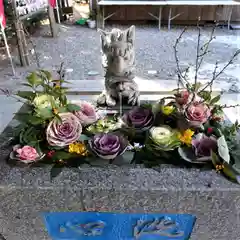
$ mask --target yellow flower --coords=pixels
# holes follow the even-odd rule
[[[53,113],[56,115],[59,113],[58,110],[59,109],[53,108]]]
[[[216,167],[216,172],[220,173],[220,171],[224,169],[224,165],[222,164],[214,166]]]
[[[170,115],[174,110],[174,106],[162,106],[161,110],[163,114],[168,115]]]
[[[187,129],[187,130],[183,132],[183,134],[180,133],[178,137],[179,137],[179,140],[183,143],[188,144],[186,145],[191,145],[192,139],[192,137],[194,133],[195,132],[190,129]]]
[[[76,153],[82,156],[86,156],[88,153],[87,149],[85,145],[86,144],[79,142],[81,143],[73,143],[69,145],[69,153]]]

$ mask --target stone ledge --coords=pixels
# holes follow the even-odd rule
[[[110,212],[165,213],[184,213],[196,215],[197,219],[190,240],[234,240],[239,239],[240,230],[239,225],[239,192],[208,192],[200,191],[193,193],[194,192],[158,191],[147,191],[137,190],[133,191],[121,190],[117,191],[111,190],[89,190],[79,191],[66,188],[62,190],[54,189],[49,190],[33,189],[11,189],[0,192],[1,210],[1,224],[2,228],[1,232],[6,239],[17,240],[37,240],[42,239],[46,240],[50,239],[45,230],[41,213],[47,211],[95,211]]]
[[[145,79],[138,77],[136,77],[135,81],[136,81],[139,87],[139,91],[144,95],[149,94],[157,94],[168,93],[172,92],[172,90],[177,88],[177,80],[172,80],[150,79]],[[104,81],[103,77],[98,79],[90,80],[90,79],[74,81],[75,80],[69,80],[67,81],[71,83],[69,84],[65,84],[62,86],[68,87],[68,94],[77,95],[97,95],[101,93],[104,89]],[[223,88],[224,90],[224,85],[222,88],[222,83],[217,83],[215,84],[214,85],[213,92],[220,92]],[[29,91],[28,90],[28,88],[23,86],[19,85],[19,90]],[[201,82],[205,83],[208,81],[203,81]]]

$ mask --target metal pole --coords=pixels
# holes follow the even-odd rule
[[[6,49],[8,57],[9,58],[12,69],[13,74],[15,77],[16,73],[14,67],[14,66],[11,54],[9,48],[7,41],[7,40],[4,28],[2,23],[2,19],[0,19],[1,29],[2,34],[3,36],[4,42]]]

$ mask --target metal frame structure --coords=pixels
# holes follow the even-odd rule
[[[147,12],[148,14],[158,21],[158,27],[160,31],[161,29],[162,15],[162,11],[163,7],[167,6],[169,7],[168,20],[168,30],[172,29],[171,28],[171,21],[176,18],[183,14],[183,12],[179,13],[174,16],[172,16],[172,6],[227,6],[228,8],[226,15],[228,29],[230,29],[232,13],[233,11],[233,7],[237,5],[240,5],[240,2],[236,2],[231,0],[222,1],[224,0],[218,1],[212,1],[208,0],[198,1],[175,0],[173,1],[169,0],[151,1],[117,1],[111,0],[113,1],[108,1],[100,0],[97,4],[97,28],[104,28],[105,26],[105,21],[110,18],[118,12],[119,10],[116,11],[106,16],[105,15],[105,7],[108,6],[154,6],[159,7],[159,15],[157,16],[149,12]]]
[[[155,19],[158,20],[158,24],[159,30],[161,29],[162,13],[162,11],[163,7],[167,5],[167,1],[163,0],[163,1],[121,1],[107,1],[101,0],[101,1],[97,3],[97,27],[100,28],[104,28],[105,26],[105,20],[109,19],[111,17],[116,14],[119,10],[116,11],[112,13],[107,16],[105,16],[105,7],[108,6],[114,6],[112,5],[119,6],[158,6],[159,8],[159,12],[158,16],[156,16],[153,14],[147,11],[147,13]]]

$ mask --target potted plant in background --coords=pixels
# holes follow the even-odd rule
[[[91,10],[89,14],[89,19],[87,21],[88,27],[92,29],[95,28],[96,28],[96,12],[92,10]]]

